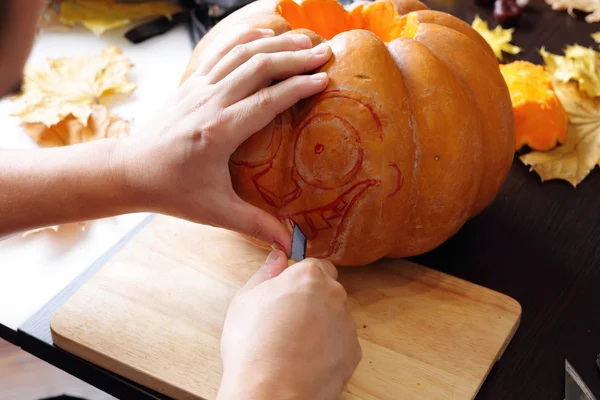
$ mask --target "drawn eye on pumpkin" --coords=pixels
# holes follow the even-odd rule
[[[299,127],[297,139],[294,151],[294,162],[296,170],[303,181],[312,186],[324,189],[332,189],[340,187],[352,181],[356,176],[361,167],[364,155],[359,133],[352,124],[342,117],[331,113],[318,113],[311,116]]]
[[[268,164],[274,159],[281,144],[282,140],[282,120],[281,116],[277,116],[273,121],[262,130],[254,134],[238,147],[229,160],[235,165],[247,167],[255,167]]]

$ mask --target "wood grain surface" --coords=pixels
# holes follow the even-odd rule
[[[253,246],[235,233],[160,216],[153,220],[55,314],[51,322],[53,340],[57,346],[109,370],[172,397],[184,399],[214,399],[221,377],[219,342],[223,321],[230,301],[236,292],[266,259],[266,251]],[[407,261],[385,260],[367,267],[340,269],[339,279],[348,291],[350,307],[356,322],[363,350],[363,359],[342,399],[472,399],[494,363],[500,356],[517,328],[521,310],[518,303],[506,296]]]

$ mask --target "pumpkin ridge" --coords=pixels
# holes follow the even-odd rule
[[[413,114],[413,105],[410,98],[410,91],[406,83],[407,79],[403,70],[398,64],[398,55],[395,48],[390,46],[393,41],[386,46],[392,58],[396,64],[401,75],[404,88],[407,95],[405,100],[408,106],[409,116],[409,126],[412,132],[412,141],[414,145],[415,153],[412,174],[414,183],[419,182],[419,166],[421,154],[421,151],[419,139],[419,128]],[[419,185],[415,184],[413,189],[410,194],[410,198],[409,202],[410,206],[410,212],[411,230],[419,229],[419,225],[418,216],[416,216],[416,211],[418,206],[419,192]],[[401,244],[405,248],[410,239],[410,235],[407,235],[406,242]],[[398,251],[398,244],[394,247],[394,251]],[[415,40],[411,38],[407,38],[407,40]]]
[[[448,70],[452,72],[457,81],[461,84],[469,98],[471,104],[474,110],[480,110],[476,100],[474,99],[473,94],[469,87],[456,71],[450,66],[448,62],[440,57],[425,44],[415,39],[412,39],[426,47],[433,57],[448,68]],[[479,198],[485,174],[485,168],[479,168],[479,179],[477,179],[477,192],[470,205],[469,209],[473,209],[478,198]],[[483,125],[478,121],[478,133],[481,145],[480,151],[484,152],[484,146],[485,136]],[[452,30],[462,35],[462,33],[446,26],[438,24],[434,24]],[[483,159],[482,161],[483,165],[487,165],[487,160]]]
[[[415,40],[427,47],[435,56],[449,68],[460,82],[462,83],[470,97],[475,104],[475,109],[481,113],[485,112],[472,90],[457,70],[457,67],[444,58],[437,55],[426,42],[415,36]],[[483,179],[494,166],[490,164],[490,160],[487,158],[482,159],[481,177],[478,190],[478,194],[469,217],[475,216],[479,212],[477,204],[486,203],[485,199],[480,198],[484,195],[489,195],[485,190],[485,183]],[[487,140],[490,136],[485,128],[485,124],[480,124],[481,128],[479,134],[483,147],[483,152],[486,154],[496,151],[491,141]],[[428,26],[434,26],[439,29],[449,30],[466,39],[474,45],[472,47],[485,54],[485,52],[481,47],[476,45],[474,41],[466,35],[458,31],[443,25],[428,23],[422,23],[421,26],[425,28]],[[493,62],[497,63],[495,57]]]
[[[448,28],[454,31],[462,34],[470,39],[495,61],[496,57],[491,47],[483,37],[468,24],[460,19],[450,14],[436,10],[427,9],[411,12],[415,16],[419,23],[426,24],[432,24]]]
[[[364,103],[344,93],[344,90],[340,89],[331,89],[333,90],[328,90],[322,93],[317,99],[318,99],[343,98],[355,102],[362,107],[366,108],[369,112],[374,120],[380,133],[379,132],[379,137],[382,141],[384,139],[384,135],[383,126],[380,118],[377,114],[373,109],[373,107],[369,104]],[[317,100],[314,101],[317,102]]]
[[[425,4],[418,0],[386,0],[393,4],[395,9],[398,14],[403,15],[416,11],[421,10],[425,10],[429,9]]]
[[[447,237],[456,232],[452,227],[459,226],[466,221],[478,197],[483,175],[480,169],[474,168],[481,162],[482,142],[481,134],[482,126],[472,113],[476,112],[477,108],[469,90],[454,72],[436,54],[423,44],[413,39],[404,37],[391,42],[388,47],[404,78],[411,104],[411,120],[425,135],[419,141],[419,157],[418,176],[414,177],[417,201],[415,214],[426,217],[415,221],[415,231],[410,234],[407,245],[408,254],[424,245],[432,237],[437,237],[431,231],[432,224],[438,217],[436,201],[430,198],[435,195],[421,183],[431,181],[432,176],[445,175],[452,176],[459,164],[458,175],[468,173],[472,177],[470,185],[456,185],[455,195],[449,197],[449,203],[456,203],[460,200],[460,205],[446,207],[444,213],[452,217],[451,221],[439,226]],[[419,110],[415,112],[414,102],[427,101],[416,94],[423,91],[424,85],[428,80],[417,73],[412,65],[418,62],[427,65],[441,77],[449,75],[435,90],[439,90],[435,97],[437,101],[428,112]],[[431,115],[437,107],[445,107],[444,93],[453,93],[452,97],[445,97],[446,101],[453,101],[460,105],[460,109],[466,110],[469,114],[461,125],[445,132],[440,130],[445,126],[443,121],[453,116],[447,111],[428,122],[427,114]],[[447,171],[429,160],[437,154],[444,158],[445,154],[437,152],[435,135],[446,135],[448,142],[457,143],[459,147],[449,151],[450,156],[457,152],[463,155],[445,166],[454,168]],[[446,177],[438,179],[443,192],[454,186],[453,180]],[[475,135],[474,142],[468,139]],[[440,157],[435,156],[436,162]],[[423,188],[423,192],[418,191]]]

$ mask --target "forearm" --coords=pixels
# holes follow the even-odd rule
[[[135,198],[126,184],[123,161],[119,155],[117,140],[103,140],[84,144],[50,149],[18,150],[0,150],[0,237],[21,231],[47,226],[102,218],[136,211]]]

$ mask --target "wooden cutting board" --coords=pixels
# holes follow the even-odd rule
[[[230,301],[238,289],[264,262],[267,252],[251,245],[235,233],[157,215],[55,314],[51,322],[52,335],[56,345],[82,358],[174,398],[187,399],[215,399],[221,373],[219,342],[223,321]],[[465,400],[474,398],[490,369],[508,344],[518,326],[521,312],[520,304],[507,296],[404,260],[385,260],[369,266],[341,269],[339,279],[348,291],[350,308],[355,319],[364,356],[341,399],[445,399]]]

